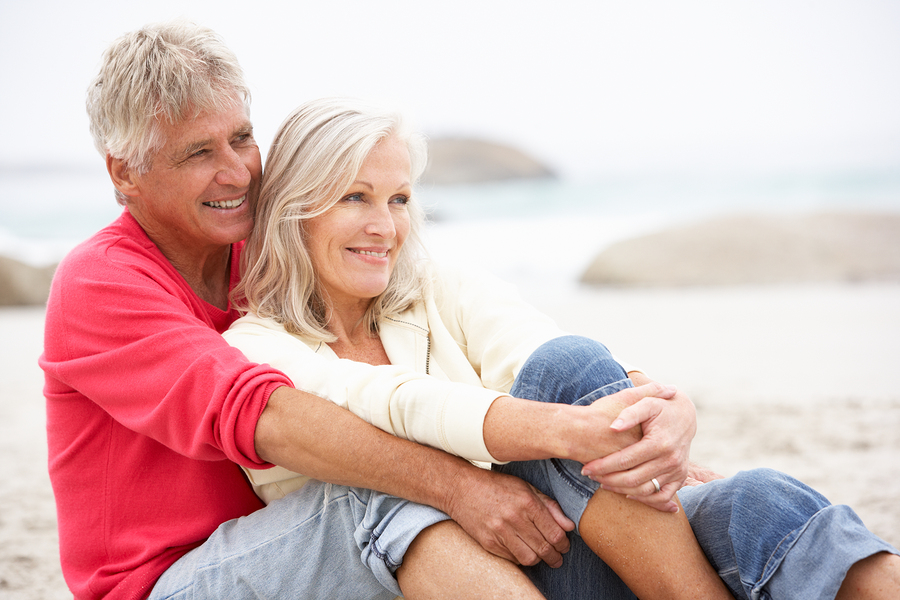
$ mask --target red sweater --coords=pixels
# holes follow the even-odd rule
[[[57,505],[62,570],[76,598],[145,598],[160,575],[181,556],[204,541],[222,522],[252,513],[262,506],[237,465],[264,466],[254,449],[254,428],[272,390],[292,382],[273,368],[252,363],[219,336],[239,315],[233,308],[224,312],[199,298],[126,210],[116,221],[68,254],[57,270],[47,308],[44,352],[39,363],[44,370],[50,474]],[[240,243],[232,251],[231,285],[237,280]]]

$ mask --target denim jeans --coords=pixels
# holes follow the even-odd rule
[[[849,506],[831,506],[825,498],[802,483],[776,471],[761,468],[679,491],[678,495],[702,549],[736,598],[759,599],[833,599],[850,565],[879,551],[899,552],[869,532]],[[601,344],[574,335],[547,342],[530,357],[516,379],[510,395],[539,401],[585,405],[631,385],[624,372]],[[542,563],[524,570],[545,596],[552,599],[592,599],[615,600],[636,598],[619,579],[575,533],[569,535],[571,544],[562,568],[552,569]],[[519,476],[558,501],[569,518],[578,523],[587,504],[599,485],[580,474],[582,464],[571,461],[553,459],[494,466],[497,470]]]
[[[300,489],[247,516],[224,523],[200,546],[180,558],[158,580],[149,598],[153,600],[170,599],[191,599],[296,598],[348,600],[371,599],[392,599],[401,593],[394,574],[410,544],[422,530],[450,517],[435,509],[369,490],[310,481]]]
[[[181,558],[162,575],[150,595],[151,600],[165,599],[269,598],[388,599],[400,594],[394,574],[412,540],[425,528],[450,517],[437,510],[375,492],[312,481],[297,491],[248,516],[224,523],[200,546]],[[881,550],[898,552],[866,530],[849,507],[835,507],[805,485],[775,471],[757,470],[680,491],[679,496],[702,548],[737,598],[833,598],[849,565]],[[573,336],[556,339],[539,348],[526,362],[511,391],[514,396],[547,402],[587,404],[631,385],[625,374],[601,344]],[[563,600],[615,600],[635,598],[620,579],[574,534],[570,534],[571,547],[559,570],[540,565],[524,569],[546,597]],[[567,515],[577,523],[598,485],[580,474],[580,463],[554,459],[503,465],[495,468],[524,478],[560,503]]]

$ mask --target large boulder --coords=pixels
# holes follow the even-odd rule
[[[679,227],[614,244],[600,253],[582,276],[582,281],[591,284],[627,286],[669,286],[884,281],[900,281],[900,214],[813,214],[801,216],[731,216]]]
[[[437,138],[428,140],[428,165],[421,181],[428,185],[443,185],[462,184],[519,179],[555,177],[554,173],[535,159],[516,149],[511,147],[483,140],[464,138]]]
[[[0,306],[29,305],[44,304],[47,300],[49,293],[50,285],[56,266],[36,267],[29,265],[8,257],[0,256]]]

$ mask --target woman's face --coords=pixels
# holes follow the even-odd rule
[[[407,205],[411,197],[410,158],[406,144],[392,136],[383,140],[372,149],[346,194],[328,212],[307,221],[307,244],[320,288],[324,291],[335,309],[361,303],[367,306],[369,301],[385,290],[400,251],[410,231],[410,219]]]

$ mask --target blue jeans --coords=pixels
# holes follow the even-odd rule
[[[776,471],[761,469],[681,490],[678,494],[701,548],[736,598],[760,599],[785,598],[818,600],[834,597],[850,565],[882,550],[898,554],[897,550],[869,532],[849,506],[831,506],[825,498],[802,483]],[[509,394],[538,401],[584,405],[632,385],[619,364],[615,362],[605,347],[589,339],[572,336],[555,339],[543,345],[526,362]],[[551,569],[542,563],[524,570],[546,597],[553,599],[592,599],[615,600],[636,598],[618,577],[587,546],[577,534],[569,534],[571,546],[560,569]],[[558,501],[569,518],[578,524],[587,504],[599,485],[580,474],[581,463],[553,459],[494,466],[497,470],[519,476]]]
[[[450,517],[434,509],[375,492],[312,481],[299,490],[246,517],[223,523],[206,542],[174,563],[155,584],[150,599],[274,598],[388,599],[400,594],[394,574],[410,544],[423,529]],[[849,565],[880,550],[895,550],[868,532],[848,507],[831,507],[826,500],[805,485],[775,471],[757,470],[678,492],[702,548],[737,598],[833,598]],[[531,356],[517,378],[511,394],[540,401],[586,404],[632,384],[602,345],[584,338],[566,337],[548,342]],[[575,535],[570,535],[571,547],[560,569],[551,569],[543,564],[525,570],[547,598],[620,600],[635,598],[620,579]],[[570,518],[577,523],[598,485],[580,475],[581,465],[572,461],[549,460],[507,464],[496,468],[522,477],[558,501]]]
[[[410,544],[422,530],[449,517],[436,509],[368,490],[311,481],[300,489],[247,516],[224,523],[200,546],[180,558],[157,581],[149,598],[153,600],[170,599],[189,599],[296,598],[348,600],[371,599],[389,600],[401,594],[394,574]]]

